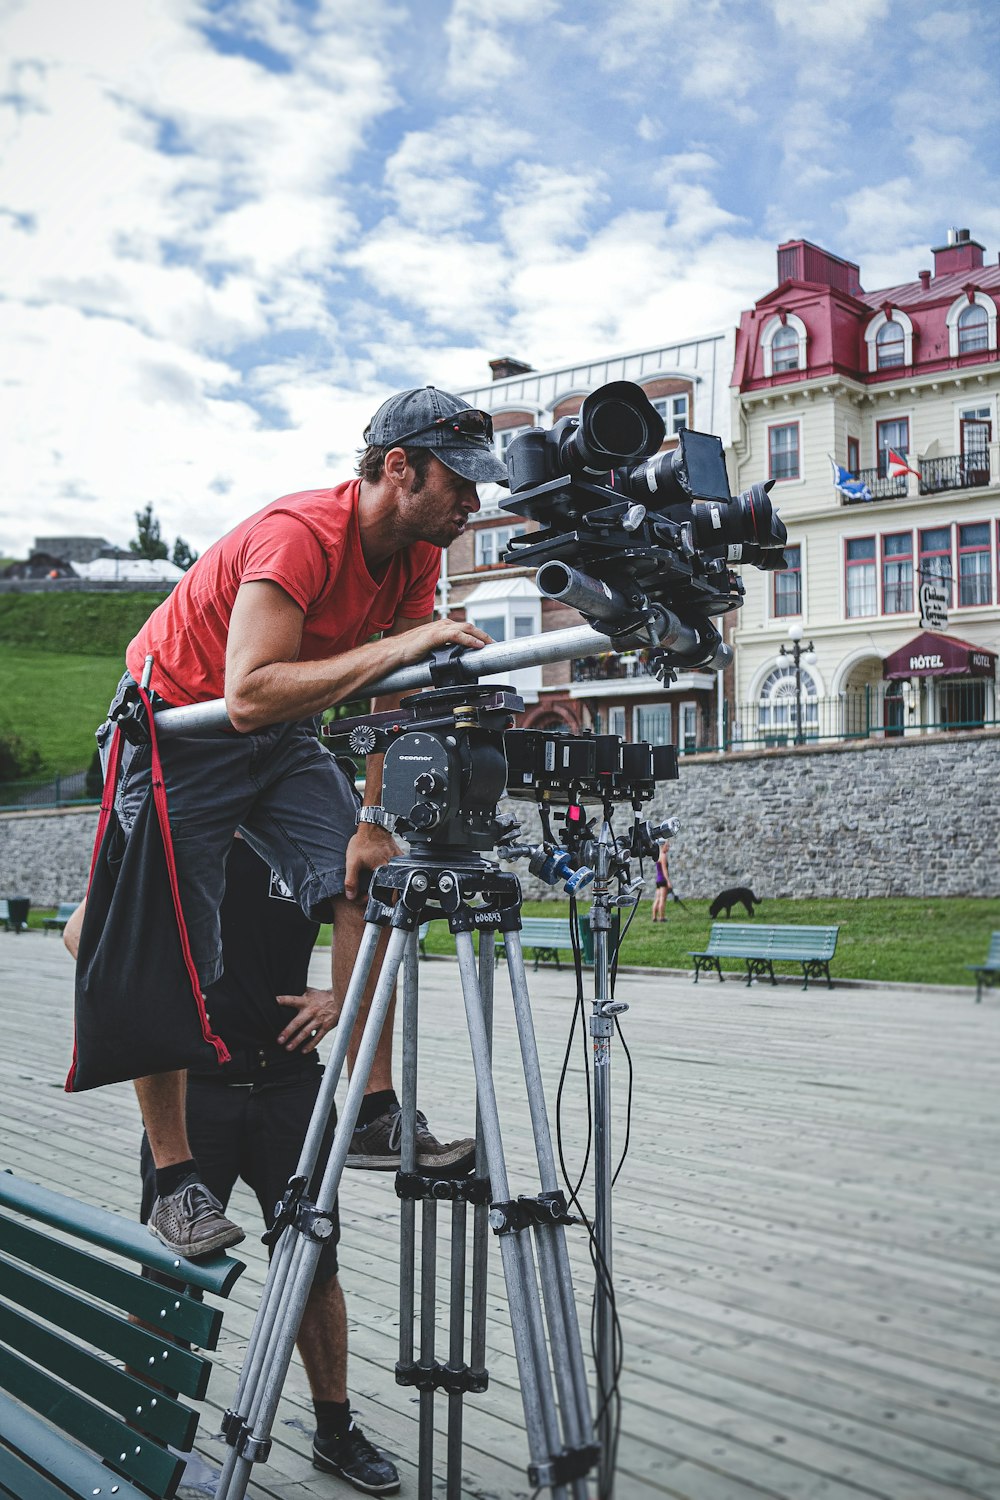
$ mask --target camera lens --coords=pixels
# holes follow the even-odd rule
[[[629,381],[610,382],[589,395],[582,403],[578,420],[568,419],[565,429],[560,422],[553,430],[558,452],[557,472],[576,472],[582,469],[603,474],[617,467],[635,462],[656,449],[663,440],[665,429],[662,419],[640,387]]]

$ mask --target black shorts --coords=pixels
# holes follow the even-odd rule
[[[319,1089],[323,1067],[314,1063],[281,1078],[250,1084],[228,1084],[216,1078],[189,1073],[187,1088],[187,1125],[192,1152],[205,1184],[226,1207],[236,1181],[241,1178],[257,1195],[268,1229],[274,1221],[274,1210],[295,1170]],[[333,1203],[333,1235],[324,1242],[314,1278],[317,1285],[327,1281],[338,1271],[337,1246],[341,1232],[337,1202]],[[155,1197],[155,1169],[145,1133],[141,1146],[142,1192],[141,1221],[147,1223]],[[325,1137],[311,1187],[318,1189],[333,1136],[336,1117],[335,1110]]]

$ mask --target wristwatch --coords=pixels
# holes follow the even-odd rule
[[[373,824],[391,831],[395,823],[395,816],[388,813],[380,806],[365,805],[359,808],[356,813],[356,825]]]

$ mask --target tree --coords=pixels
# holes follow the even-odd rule
[[[152,504],[148,503],[144,510],[135,512],[137,535],[129,544],[129,550],[134,556],[151,560],[168,559],[168,546],[162,539],[160,521],[155,517]]]
[[[175,540],[170,560],[177,566],[186,571],[197,559],[199,554],[193,551],[184,539],[178,536]]]
[[[42,764],[40,755],[37,749],[27,747],[18,735],[8,730],[1,730],[0,735],[0,783],[31,777],[39,772]]]

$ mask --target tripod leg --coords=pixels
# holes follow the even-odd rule
[[[473,1217],[472,1294],[470,1341],[470,1366],[473,1373],[486,1375],[486,1337],[489,1235],[488,1206],[484,1204],[475,1206]],[[479,953],[479,981],[487,1057],[491,1066],[492,1058],[493,1008],[495,965],[494,931],[488,929],[480,932]],[[488,1171],[481,1122],[481,1115],[477,1098],[476,1135],[477,1147],[476,1170],[477,1177],[485,1177]]]
[[[567,1440],[572,1447],[583,1447],[590,1439],[592,1428],[588,1388],[564,1227],[556,1223],[536,1226],[535,1239],[556,1379]],[[507,961],[542,1191],[546,1193],[558,1192],[557,1169],[547,1114],[519,933],[515,931],[504,935]],[[585,1487],[574,1490],[585,1496]]]
[[[413,934],[405,950],[401,1028],[402,1047],[401,1104],[402,1116],[400,1166],[401,1172],[413,1172],[415,1168],[415,1137],[414,1130],[417,1088],[418,982],[416,938]],[[400,1268],[399,1311],[400,1323],[399,1364],[407,1369],[413,1365],[414,1351],[415,1268],[415,1199],[403,1198],[400,1205]]]
[[[334,1043],[296,1168],[296,1175],[310,1178],[313,1172],[347,1053],[348,1042],[359,1012],[364,991],[380,939],[380,929],[369,923],[364,930],[354,973],[341,1011]],[[260,1377],[262,1352],[267,1348],[288,1281],[296,1238],[284,1233],[275,1246],[231,1409],[234,1414],[242,1413],[245,1390],[256,1385]],[[234,1448],[228,1456],[224,1475],[236,1456]]]
[[[249,1410],[220,1478],[215,1500],[243,1500],[254,1461],[265,1456],[275,1413],[323,1242],[302,1231],[297,1235],[283,1289],[282,1304],[277,1315],[268,1310],[269,1334],[265,1345],[256,1351],[254,1383],[246,1382]],[[390,1005],[408,934],[401,928],[393,928],[342,1113],[316,1200],[320,1209],[334,1202],[383,1025]]]
[[[499,1237],[530,1452],[534,1463],[545,1466],[560,1449],[558,1418],[552,1387],[540,1304],[529,1242],[523,1233],[501,1233]],[[509,1188],[472,939],[467,931],[456,933],[456,944],[473,1059],[487,1165],[494,1202],[508,1202]],[[554,1500],[567,1500],[566,1486],[562,1484],[553,1487]]]

